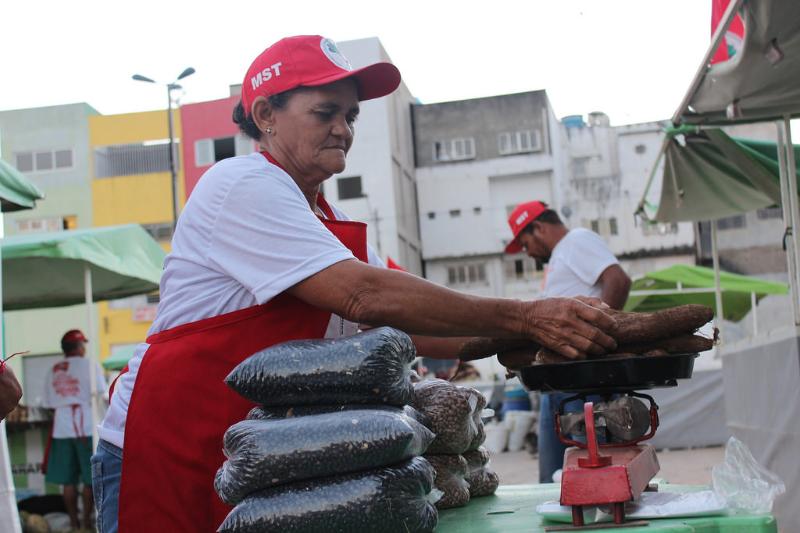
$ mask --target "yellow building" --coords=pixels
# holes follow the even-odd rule
[[[173,228],[172,187],[169,160],[167,111],[158,111],[89,117],[93,223],[96,227],[132,223],[140,224],[168,251]],[[101,360],[116,352],[130,350],[131,346],[143,341],[155,315],[158,295],[144,295],[99,304],[99,349]],[[181,135],[180,112],[173,109],[174,150],[179,200],[184,198],[183,164],[179,142]]]

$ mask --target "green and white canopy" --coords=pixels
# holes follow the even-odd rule
[[[44,199],[43,193],[29,181],[16,169],[1,159],[0,160],[0,211],[7,212],[34,208],[36,200]]]

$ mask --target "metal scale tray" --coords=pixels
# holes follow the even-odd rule
[[[677,386],[677,379],[691,378],[696,353],[689,354],[672,354],[660,356],[628,356],[534,365],[514,371],[527,389],[545,392],[561,391],[568,392],[618,392],[626,390],[641,390],[662,387]]]

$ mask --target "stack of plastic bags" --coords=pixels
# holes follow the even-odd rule
[[[471,498],[493,494],[499,483],[497,475],[487,468],[488,452],[482,446],[486,436],[481,415],[486,403],[485,397],[475,389],[455,385],[443,380],[432,380],[415,384],[413,405],[422,415],[436,436],[424,456],[436,469],[435,487],[444,493],[435,505],[441,509],[466,505]]]
[[[215,477],[215,489],[222,500],[235,506],[217,531],[240,533],[270,531],[292,532],[333,531],[428,532],[435,528],[438,514],[432,503],[433,467],[422,457],[435,436],[421,421],[423,417],[408,405],[414,396],[409,369],[416,352],[409,336],[392,328],[380,328],[350,337],[334,340],[294,341],[268,348],[240,363],[226,379],[226,383],[244,397],[261,405],[250,411],[247,419],[230,427],[223,438],[226,460]]]

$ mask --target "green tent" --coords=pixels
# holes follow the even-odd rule
[[[631,293],[624,310],[646,312],[692,303],[706,305],[716,309],[715,298],[715,278],[713,269],[702,267],[682,265],[675,265],[666,269],[650,273],[634,281],[631,288]],[[749,312],[753,302],[772,294],[787,294],[788,288],[787,284],[770,282],[750,277],[720,271],[720,283],[722,294],[724,318],[731,321],[739,321]]]
[[[655,219],[659,221],[701,221],[726,217],[774,205],[781,205],[780,175],[777,144],[768,142],[731,138],[719,129],[707,129],[698,131],[693,127],[683,127],[667,131],[667,145],[665,150],[661,197]],[[800,146],[794,146],[795,159],[800,160]],[[800,178],[800,173],[796,173],[795,179]]]
[[[155,240],[138,224],[7,237],[2,240],[3,306],[5,310],[12,310],[64,306],[100,300],[116,299],[158,290],[165,253]],[[88,276],[90,281],[89,294],[85,283]]]
[[[31,183],[16,169],[1,159],[0,160],[0,211],[7,212],[33,208],[35,205],[35,201],[44,198],[43,193]]]
[[[136,345],[131,345],[120,349],[108,357],[102,362],[102,366],[107,370],[117,371],[122,370],[134,354]]]

